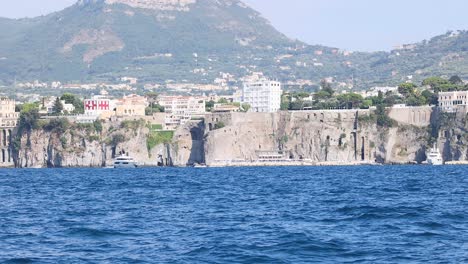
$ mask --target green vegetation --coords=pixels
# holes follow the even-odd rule
[[[96,132],[101,133],[103,129],[102,121],[100,120],[95,121],[93,122],[93,126]]]
[[[149,152],[152,149],[156,146],[162,144],[167,144],[171,143],[174,135],[174,131],[151,131],[147,139],[147,147]]]
[[[385,108],[383,104],[378,104],[376,110],[376,118],[377,118],[376,122],[377,126],[384,127],[391,127],[394,125],[394,121],[390,118],[386,112]]]
[[[73,94],[69,93],[65,93],[59,98],[64,101],[65,101],[66,104],[72,104],[75,108],[75,109],[72,114],[80,114],[84,113],[84,105],[82,100],[77,96]]]
[[[63,118],[54,118],[56,119],[52,119],[47,123],[43,126],[43,129],[48,132],[53,132],[61,134],[65,132],[70,128],[70,124],[68,120],[69,119]]]
[[[0,19],[0,50],[9,60],[0,60],[0,80],[7,84],[13,84],[14,80],[25,81],[40,79],[45,81],[58,80],[65,82],[117,82],[120,76],[135,76],[143,83],[162,83],[167,80],[178,82],[209,83],[219,76],[219,72],[228,72],[236,76],[247,75],[247,65],[255,67],[269,76],[284,80],[303,79],[318,83],[324,76],[332,76],[338,81],[351,81],[358,90],[381,84],[395,85],[406,76],[413,75],[416,82],[433,75],[450,76],[456,73],[462,78],[468,78],[467,50],[468,34],[465,30],[452,37],[451,32],[417,44],[410,48],[389,52],[357,52],[346,54],[330,47],[309,45],[288,39],[263,19],[258,19],[258,15],[254,10],[234,5],[218,6],[215,1],[203,1],[189,12],[173,12],[177,19],[155,19],[155,14],[147,10],[135,9],[122,5],[112,6],[113,12],[105,12],[104,1],[85,1],[84,5],[76,5],[56,13],[31,19]],[[67,52],[60,52],[65,44],[82,32],[81,39],[91,35],[101,32],[101,41],[96,42],[87,38]],[[102,51],[104,47],[116,50],[97,57],[91,62],[84,62],[83,55],[92,50]],[[251,41],[248,46],[238,45],[245,33]],[[219,25],[227,25],[229,21],[237,26],[219,30]],[[196,69],[208,69],[203,76],[192,71]],[[318,97],[332,96],[325,88]],[[125,47],[118,51],[118,44],[111,39],[116,39]],[[151,56],[151,54],[169,53],[173,56]],[[133,16],[121,16],[126,11],[135,12]],[[292,55],[292,57],[277,59],[280,55]],[[314,62],[320,62],[321,66],[314,66]],[[279,65],[291,70],[281,70]],[[299,67],[296,62],[305,62]],[[309,84],[305,87],[312,87],[316,84]],[[198,55],[195,60],[194,51]]]
[[[216,123],[214,127],[215,130],[218,129],[224,128],[225,126],[224,122],[220,121],[221,122]]]
[[[160,124],[155,124],[151,125],[150,129],[153,130],[162,130],[163,128],[164,127]]]
[[[243,112],[247,112],[251,109],[251,105],[247,103],[243,103],[241,106],[241,108]]]
[[[165,108],[162,106],[158,104],[151,104],[150,106],[145,109],[145,115],[150,116],[154,114],[155,113],[163,113],[165,112]]]
[[[38,127],[39,122],[38,121],[40,117],[39,113],[38,104],[24,104],[23,106],[22,104],[20,115],[18,129],[18,134],[22,134],[24,132],[29,132],[34,129],[37,129]]]
[[[361,95],[353,92],[336,94],[328,83],[322,82],[322,89],[314,94],[313,100],[303,100],[311,95],[303,92],[283,93],[281,101],[281,110],[299,110],[310,109],[314,110],[329,109],[368,109],[373,106],[390,107],[396,104],[405,104],[408,106],[438,105],[438,92],[445,91],[468,90],[468,86],[463,84],[460,77],[456,76],[451,76],[450,81],[439,77],[431,77],[423,80],[421,88],[414,83],[403,83],[398,86],[398,93],[389,92],[385,94],[380,94],[377,96],[365,98]],[[379,124],[391,125],[381,114]]]
[[[220,98],[217,103],[220,104],[227,104],[230,102],[225,98]]]
[[[146,125],[146,121],[142,119],[138,119],[140,120],[126,120],[121,122],[120,127],[126,129],[135,130],[143,127]]]
[[[205,111],[207,112],[211,112],[214,107],[215,103],[212,99],[211,101],[206,101],[205,104]]]
[[[158,104],[157,105],[158,94],[154,92],[148,92],[150,93],[146,93],[145,96],[149,102],[151,104],[145,110],[145,114],[148,115],[152,115],[155,113],[165,112],[165,111],[164,107]]]

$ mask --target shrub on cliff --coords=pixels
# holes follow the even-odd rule
[[[43,126],[43,129],[46,131],[59,133],[63,133],[69,129],[70,128],[70,124],[67,118],[57,118],[57,119],[53,119]]]
[[[222,121],[218,122],[219,123],[215,124],[214,129],[220,129],[225,127],[225,126],[224,122],[220,122]]]
[[[162,144],[166,144],[171,143],[174,135],[174,131],[153,131],[148,135],[147,140],[147,147],[149,152],[152,149],[156,146]]]
[[[24,107],[20,114],[20,117],[18,127],[19,134],[22,134],[22,132],[26,131],[30,132],[31,130],[39,128],[38,127],[38,121],[40,117],[38,108],[29,108],[29,105],[28,107]]]
[[[376,113],[377,119],[377,126],[382,127],[391,127],[394,125],[394,121],[388,116],[386,112],[385,107],[383,104],[378,104],[380,105],[377,105]]]
[[[122,121],[120,127],[126,129],[130,129],[135,130],[139,128],[143,127],[146,125],[146,121],[142,119],[138,119],[140,120],[128,120]]]
[[[97,120],[93,122],[93,126],[96,132],[101,133],[103,129],[103,126],[101,121],[99,120]]]

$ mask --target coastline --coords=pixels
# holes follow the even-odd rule
[[[354,167],[377,166],[427,166],[435,167],[458,166],[464,166],[468,165],[468,161],[451,161],[444,164],[445,165],[435,166],[427,164],[407,163],[383,163],[355,162],[314,162],[310,163],[304,162],[301,163],[297,162],[269,163],[263,162],[241,162],[226,164],[215,164],[199,166],[166,166],[144,165],[138,167],[134,169],[163,168],[191,168],[195,169],[218,168],[239,168],[272,167]],[[118,168],[94,166],[77,166],[55,167],[13,167],[1,167],[0,170],[9,170],[16,169],[23,170],[34,169],[32,170],[41,169],[107,169],[122,170]],[[130,168],[131,171],[134,168]]]

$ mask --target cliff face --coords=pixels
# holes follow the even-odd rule
[[[376,127],[374,114],[368,110],[337,110],[331,111],[211,114],[206,115],[205,121],[190,122],[174,132],[172,139],[164,142],[156,140],[152,146],[149,140],[153,132],[149,129],[144,121],[109,121],[102,124],[102,129],[98,132],[92,126],[72,125],[66,129],[39,129],[23,134],[20,138],[20,148],[14,156],[16,167],[98,167],[112,165],[113,157],[123,150],[141,163],[148,166],[156,166],[161,159],[168,166],[184,166],[202,163],[213,166],[222,164],[228,160],[253,161],[266,154],[281,153],[285,159],[308,160],[317,163],[339,164],[378,163],[393,164],[420,163],[426,160],[426,150],[435,142],[441,150],[445,161],[461,161],[468,160],[468,122],[465,114],[441,114],[437,112],[424,112],[431,122],[422,122],[419,127],[401,123],[389,128]]]
[[[25,168],[30,167],[38,168],[45,167],[97,167],[112,166],[113,158],[121,152],[127,153],[141,163],[147,166],[156,166],[162,158],[165,165],[183,166],[190,164],[203,162],[203,152],[195,152],[199,149],[200,141],[192,141],[190,130],[197,131],[198,123],[193,123],[182,127],[174,133],[174,142],[160,143],[148,150],[148,139],[150,132],[144,121],[135,121],[124,123],[117,121],[102,123],[102,131],[96,131],[92,125],[74,125],[63,130],[59,129],[36,129],[19,137],[20,147],[15,156],[15,163],[17,167]]]
[[[212,129],[207,134],[205,146],[206,161],[208,165],[214,165],[226,160],[257,160],[262,153],[275,152],[284,153],[284,158],[299,159],[309,159],[315,162],[336,163],[358,163],[363,162],[400,163],[421,162],[425,160],[425,152],[428,139],[427,129],[401,125],[394,128],[386,129],[379,128],[372,122],[367,120],[371,118],[371,114],[368,110],[348,111],[339,111],[284,112],[267,114],[261,113],[213,115],[207,118],[207,126]]]
[[[435,131],[438,135],[439,140],[437,142],[438,147],[441,151],[445,161],[463,161],[468,160],[468,119],[465,113],[467,111],[461,111],[460,113],[444,114],[438,115],[438,119],[436,124]]]

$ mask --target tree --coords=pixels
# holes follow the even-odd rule
[[[392,120],[389,118],[386,112],[385,107],[383,104],[378,104],[376,110],[377,122],[377,126],[382,127],[391,127],[393,124]]]
[[[437,94],[433,93],[432,92],[428,90],[424,90],[421,94],[421,96],[425,98],[427,103],[431,105],[438,105],[438,98]]]
[[[84,108],[83,101],[75,95],[70,93],[65,93],[59,98],[67,104],[71,104],[73,105],[75,109],[73,112],[77,114],[80,114],[84,113]]]
[[[248,112],[250,110],[251,106],[251,105],[247,103],[243,103],[241,106],[241,107],[244,112]]]
[[[359,108],[362,104],[364,99],[363,98],[361,95],[354,93],[345,93],[347,94],[342,94],[337,97],[340,107],[343,107],[349,109]]]
[[[291,102],[290,95],[287,93],[283,93],[283,95],[281,97],[281,101],[280,110],[281,110],[285,111],[290,109],[290,100]]]
[[[211,101],[207,101],[205,104],[206,111],[209,112],[211,111],[215,104],[215,103],[212,99]]]
[[[411,106],[417,106],[426,105],[427,103],[426,98],[422,96],[417,96],[413,94],[414,95],[410,95],[406,100],[406,105]]]
[[[36,129],[38,126],[38,121],[40,117],[39,112],[39,110],[36,105],[32,104],[26,104],[22,106],[24,107],[20,113],[19,123],[18,128],[20,132],[19,134],[20,134],[24,131],[31,131],[32,129]]]
[[[61,114],[64,108],[62,103],[59,97],[57,97],[54,104],[53,109],[53,114],[56,114],[57,115]]]
[[[227,99],[225,98],[220,98],[218,101],[219,104],[228,104],[229,103]]]
[[[457,75],[450,77],[449,82],[455,85],[459,85],[463,84],[463,80],[458,76]]]
[[[330,93],[326,91],[322,90],[318,91],[318,92],[314,94],[314,99],[317,100],[323,100],[331,98]]]
[[[321,91],[326,93],[328,94],[327,98],[331,98],[334,94],[335,92],[331,86],[332,85],[328,82],[324,80],[322,80],[320,86],[321,84]]]
[[[451,83],[447,80],[440,77],[430,77],[423,80],[422,84],[431,88],[433,92],[437,93],[439,92],[443,92],[456,90],[456,85],[455,85]]]
[[[150,102],[156,102],[159,95],[157,93],[153,92],[148,92],[150,93],[146,93],[145,96]]]
[[[146,109],[145,110],[145,114],[148,115],[152,115],[154,111],[154,104],[157,102],[158,94],[154,92],[150,92],[146,94],[145,95],[145,96],[148,100],[150,104],[150,107]]]
[[[294,93],[293,96],[294,97],[300,100],[301,100],[310,96],[310,94],[305,92],[297,92],[299,93]]]
[[[373,104],[372,100],[368,99],[365,99],[362,103],[361,107],[359,108],[364,109],[369,109]]]
[[[398,92],[404,96],[406,97],[410,95],[414,94],[415,90],[418,87],[415,84],[411,83],[403,83],[398,86]]]

